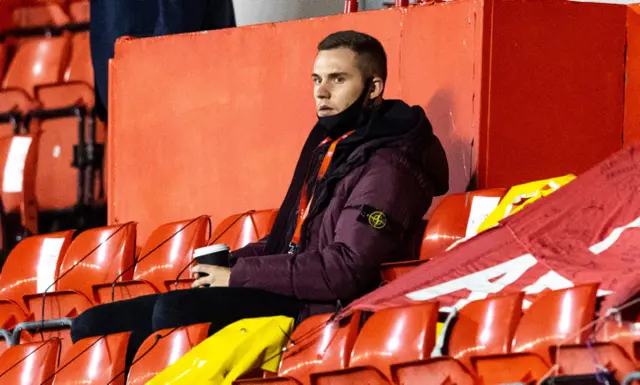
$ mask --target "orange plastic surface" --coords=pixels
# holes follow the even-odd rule
[[[628,5],[627,16],[626,57],[625,71],[626,69],[624,117],[624,145],[627,146],[640,143],[640,4]]]
[[[62,26],[69,23],[70,19],[59,4],[45,4],[44,5],[16,8],[13,12],[13,25],[17,28],[26,28],[44,26]]]
[[[377,312],[368,319],[357,338],[352,351],[348,369],[344,370],[317,374],[313,376],[313,383],[320,385],[332,385],[357,383],[378,384],[387,383],[392,377],[390,367],[394,364],[410,361],[421,360],[429,357],[435,344],[435,332],[438,319],[438,302],[425,302],[410,306],[384,309]]]
[[[70,51],[69,37],[67,34],[57,37],[37,39],[31,39],[21,44],[18,49],[4,78],[2,85],[3,89],[12,88],[18,88],[24,90],[29,96],[34,97],[34,87],[38,85],[56,83],[62,80],[69,59]]]
[[[45,343],[39,342],[18,345],[8,349],[0,357],[0,385],[33,384],[51,385],[53,378],[44,383],[54,372],[56,367],[60,343],[56,338]]]
[[[424,362],[408,363],[396,365],[392,369],[394,383],[406,385],[421,385],[425,384],[436,385],[449,385],[453,384],[460,385],[478,385],[477,380],[470,371],[457,361],[448,357],[429,359],[428,364],[424,364]]]
[[[513,293],[493,296],[486,299],[470,302],[460,310],[451,332],[448,348],[448,354],[469,367],[469,357],[473,356],[510,353],[511,349],[511,343],[520,319],[522,309],[523,293]]]
[[[208,337],[209,323],[186,326],[175,329],[167,329],[156,332],[146,339],[137,352],[127,380],[127,385],[143,385],[152,378],[164,369],[176,361],[196,345]],[[157,335],[162,337],[156,343]]]
[[[129,339],[130,332],[109,335],[105,337],[92,337],[81,340],[74,344],[63,356],[59,370],[55,377],[54,385],[75,385],[80,383],[88,385],[101,385],[106,384],[119,373],[124,370],[127,344]],[[125,385],[124,377],[120,376],[111,384],[116,385]]]
[[[224,243],[228,245],[232,251],[257,241],[269,234],[277,215],[278,209],[272,209],[266,210],[253,211],[241,214],[236,214],[226,218],[215,227],[210,242],[212,244]]]
[[[11,300],[23,306],[22,296],[38,292],[38,276],[56,277],[60,266],[62,257],[71,243],[73,231],[65,231],[51,234],[28,237],[18,244],[10,253],[0,273],[0,298]],[[62,242],[59,254],[47,253],[43,246],[50,242]]]
[[[69,4],[69,14],[71,17],[72,21],[77,23],[84,22],[89,22],[90,18],[90,5],[88,0],[82,0],[78,1],[74,1]]]
[[[179,273],[191,262],[194,249],[207,245],[209,237],[209,222],[208,217],[202,216],[192,220],[188,220],[169,223],[159,226],[148,239],[142,250],[135,267],[132,281],[123,281],[116,284],[115,299],[125,299],[167,290],[164,282],[177,279]],[[111,284],[96,286],[96,295],[101,304],[111,302]],[[191,276],[188,268],[179,276],[184,279]]]

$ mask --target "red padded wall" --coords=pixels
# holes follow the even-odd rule
[[[564,2],[495,0],[490,3],[486,25],[488,46],[486,50],[483,91],[483,105],[479,167],[480,185],[488,187],[505,187],[515,183],[564,174],[568,172],[581,173],[621,148],[623,122],[626,6]]]
[[[207,213],[215,222],[232,213],[279,206],[289,181],[302,143],[315,120],[310,76],[318,42],[327,34],[342,29],[354,29],[373,34],[381,40],[387,49],[390,72],[386,96],[402,98],[425,107],[437,132],[445,143],[450,160],[453,190],[460,191],[466,186],[470,172],[471,153],[470,144],[478,131],[479,113],[481,34],[482,14],[478,3],[463,2],[370,12],[218,31],[139,40],[122,39],[117,45],[111,73],[109,171],[109,222],[139,221],[139,239],[144,240],[154,226],[164,222]]]

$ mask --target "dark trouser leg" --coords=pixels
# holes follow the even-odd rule
[[[159,295],[155,294],[107,304],[96,306],[87,310],[74,319],[71,329],[71,337],[74,343],[84,338],[132,331],[127,350],[126,367],[129,367],[140,345],[153,332],[152,325],[152,317],[155,305]]]
[[[282,315],[297,318],[301,307],[297,299],[283,296],[257,289],[213,287],[175,291],[164,294],[159,298],[153,313],[153,329],[158,330],[200,323],[211,322],[210,334],[214,333],[228,325],[241,319]]]

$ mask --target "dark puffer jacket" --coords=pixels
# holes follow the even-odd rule
[[[342,164],[331,168],[324,180],[315,187],[314,201],[318,197],[319,205],[312,209],[303,228],[300,249],[294,254],[263,255],[266,242],[262,241],[235,251],[230,286],[259,288],[300,299],[308,306],[305,315],[334,311],[338,300],[344,305],[378,287],[380,283],[379,267],[383,263],[398,260],[417,259],[423,228],[423,217],[431,204],[434,195],[443,195],[448,189],[448,165],[444,151],[421,107],[411,107],[400,101],[385,101],[376,123],[376,129],[386,131],[374,133],[354,150]]]

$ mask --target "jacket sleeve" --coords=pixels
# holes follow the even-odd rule
[[[248,257],[256,257],[264,255],[265,250],[268,236],[261,239],[256,242],[252,243],[231,252],[230,262],[230,266],[234,266],[238,259]]]
[[[299,253],[240,258],[232,269],[230,286],[259,288],[305,300],[316,301],[352,300],[375,288],[379,280],[379,266],[388,260],[403,240],[403,232],[424,215],[431,201],[432,193],[426,193],[419,185],[413,173],[403,165],[393,164],[374,156],[370,160],[339,214],[335,227],[333,242],[320,250]],[[377,229],[359,218],[363,204],[383,213],[394,226]]]

